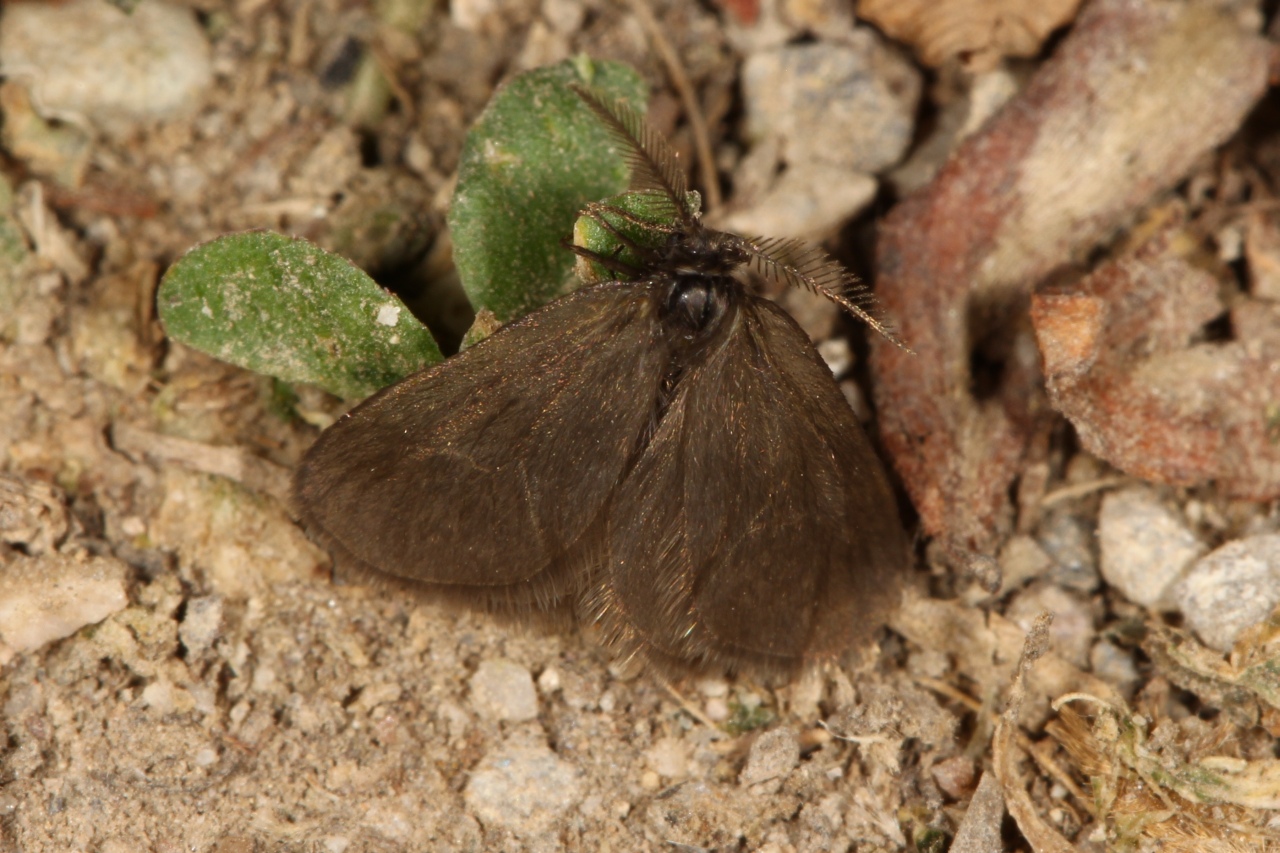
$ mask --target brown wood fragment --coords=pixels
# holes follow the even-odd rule
[[[1021,339],[1007,345],[1004,374],[994,392],[976,395],[969,363],[975,340],[1015,338],[1029,291],[1041,280],[1083,258],[1157,192],[1178,182],[1199,156],[1228,138],[1266,87],[1271,49],[1246,19],[1212,3],[1161,3],[1154,0],[1099,0],[1086,7],[1071,34],[1027,86],[983,131],[966,140],[931,184],[899,205],[885,221],[878,248],[878,296],[915,357],[883,341],[873,341],[872,360],[883,439],[920,513],[925,532],[977,550],[989,549],[1008,519],[1009,490],[1033,427],[1039,384]]]

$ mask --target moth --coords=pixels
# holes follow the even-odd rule
[[[343,565],[514,620],[587,626],[619,657],[642,660],[669,674],[743,672],[766,677],[789,676],[811,663],[835,657],[882,625],[898,594],[911,553],[885,469],[829,370],[802,329],[779,306],[757,294],[742,276],[749,270],[824,294],[883,332],[885,328],[849,295],[853,278],[824,253],[793,240],[746,238],[708,228],[690,204],[685,177],[665,140],[628,107],[578,88],[579,96],[609,131],[632,169],[632,189],[661,201],[671,224],[655,224],[599,202],[584,209],[630,253],[572,249],[618,277],[581,288],[503,327],[475,346],[375,394],[326,429],[306,454],[296,475],[295,496],[300,519]],[[638,242],[618,222],[646,228],[656,239]]]

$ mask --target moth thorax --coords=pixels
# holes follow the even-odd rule
[[[672,278],[665,308],[665,320],[689,337],[695,337],[707,334],[716,328],[725,314],[730,300],[730,289],[738,285],[734,280],[721,276],[697,274],[679,274]]]
[[[696,225],[690,229],[673,233],[667,248],[667,255],[662,265],[673,272],[682,273],[699,273],[707,275],[728,275],[746,263],[750,257],[742,245],[742,237]]]

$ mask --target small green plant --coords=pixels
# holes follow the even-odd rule
[[[777,717],[776,713],[770,708],[758,702],[746,702],[738,700],[729,702],[730,717],[721,724],[722,729],[732,735],[744,734],[767,726],[773,723]]]
[[[579,58],[521,74],[498,92],[466,138],[461,156],[458,184],[448,218],[461,282],[476,310],[505,323],[576,287],[574,255],[562,246],[584,204],[621,193],[627,186],[628,170],[606,131],[570,87],[579,84],[642,109],[646,90],[637,73],[624,65]],[[166,272],[157,299],[161,318],[171,338],[225,361],[291,383],[308,382],[346,399],[359,399],[443,358],[434,338],[398,299],[349,262],[307,241],[269,232],[250,232],[222,237],[194,247]]]

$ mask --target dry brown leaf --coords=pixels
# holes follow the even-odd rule
[[[860,0],[858,15],[878,26],[893,38],[913,45],[925,66],[938,67],[955,57],[962,57],[973,70],[988,70],[1004,56],[1027,57],[1036,55],[1049,33],[1073,20],[1081,0],[1043,0],[1033,3],[1016,0]]]

